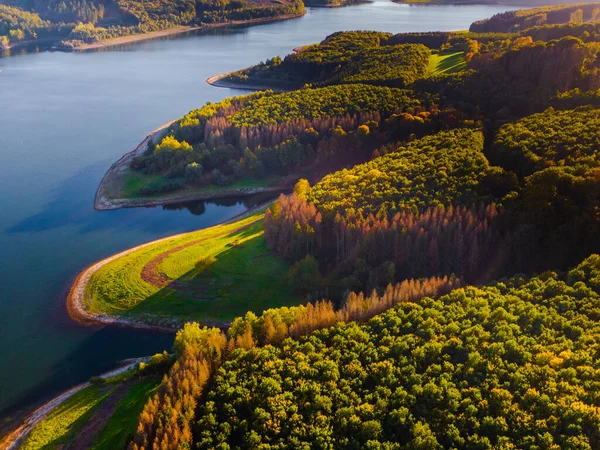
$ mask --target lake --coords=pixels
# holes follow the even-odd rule
[[[71,322],[65,311],[65,295],[77,273],[95,261],[132,246],[158,238],[215,224],[242,212],[254,203],[252,199],[193,204],[176,208],[143,208],[103,212],[92,210],[95,189],[112,162],[137,145],[149,131],[205,103],[245,92],[216,88],[204,83],[209,76],[242,68],[277,55],[284,56],[295,46],[318,42],[333,31],[365,29],[398,32],[467,29],[472,22],[516,7],[495,5],[455,6],[408,6],[382,1],[335,9],[312,9],[302,18],[244,28],[222,29],[189,36],[150,41],[92,53],[28,52],[0,59],[0,219],[0,417],[7,418],[19,407],[29,406],[113,366],[117,360],[150,354],[171,347],[173,336],[113,328],[85,328]]]

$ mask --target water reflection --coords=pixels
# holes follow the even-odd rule
[[[197,217],[204,216],[202,221],[189,221],[190,229],[198,228],[215,222],[217,211],[232,210],[229,216],[241,213],[275,198],[279,193],[264,193],[248,196],[179,203],[163,206],[135,208],[101,212],[93,210],[93,198],[89,194],[94,192],[101,174],[108,164],[104,162],[89,166],[67,179],[54,189],[52,198],[40,212],[20,220],[5,230],[10,233],[39,233],[67,226],[77,226],[79,233],[87,233],[112,229],[135,229],[141,231],[151,231],[155,233],[167,232],[173,229],[173,214],[190,214]]]

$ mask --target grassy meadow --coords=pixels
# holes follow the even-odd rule
[[[115,386],[103,388],[95,385],[91,385],[72,396],[53,411],[43,420],[35,426],[21,447],[22,450],[57,449],[70,442],[92,417],[95,411],[99,406],[110,394]]]
[[[236,221],[181,235],[144,247],[110,262],[93,274],[87,287],[86,296],[91,299],[89,310],[94,313],[105,313],[145,319],[150,322],[165,318],[170,319],[218,321],[230,320],[250,310],[258,312],[268,308],[297,304],[302,300],[292,293],[287,277],[288,267],[284,262],[270,254],[263,239],[263,210]],[[152,273],[152,279],[148,280],[148,273]]]
[[[154,392],[160,383],[160,377],[157,376],[135,380],[136,371],[130,371],[115,377],[107,379],[104,385],[93,384],[76,393],[53,411],[48,416],[35,426],[23,444],[21,448],[27,450],[34,450],[43,449],[47,450],[68,448],[81,434],[102,406],[111,396],[116,395],[122,396],[116,404],[110,418],[91,439],[93,443],[90,449],[97,450],[112,450],[125,448],[133,436],[138,418],[147,400]],[[119,387],[127,392],[116,394]]]
[[[464,71],[466,67],[465,57],[463,52],[455,52],[451,53],[446,52],[442,53],[430,54],[429,69],[430,75],[434,75],[449,74]]]
[[[245,177],[236,181],[229,185],[223,187],[214,185],[200,186],[191,186],[187,185],[181,189],[171,192],[143,195],[140,191],[142,188],[170,181],[181,182],[185,181],[184,177],[168,179],[166,175],[160,174],[145,174],[137,171],[129,170],[123,179],[122,184],[118,198],[128,199],[157,198],[168,196],[170,194],[193,193],[199,196],[203,194],[210,196],[217,194],[221,191],[229,191],[248,189],[269,188],[285,181],[283,177],[274,175],[261,178]]]

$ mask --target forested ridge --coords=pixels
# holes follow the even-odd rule
[[[135,159],[130,166],[135,170],[147,174],[163,174],[167,179],[155,189],[169,189],[175,182],[174,189],[181,188],[184,184],[197,186],[208,185],[227,186],[242,178],[263,178],[268,175],[284,175],[307,172],[315,164],[325,167],[338,167],[341,161],[360,161],[368,157],[378,144],[384,141],[393,128],[401,135],[409,136],[410,128],[402,130],[392,124],[387,129],[379,129],[380,122],[399,113],[416,114],[434,106],[428,95],[419,99],[412,91],[359,84],[338,85],[315,89],[306,89],[278,94],[268,91],[225,100],[216,104],[208,104],[187,114],[173,125],[166,136],[151,146],[146,154]]]
[[[158,195],[167,191],[203,185],[215,190],[243,180],[295,175],[301,179],[267,208],[258,233],[244,233],[207,258],[192,261],[195,268],[172,285],[184,286],[196,272],[204,284],[212,287],[218,276],[213,266],[230,264],[252,281],[252,268],[268,257],[287,270],[288,291],[307,300],[300,306],[254,308],[220,329],[189,323],[176,334],[172,367],[161,366],[166,376],[141,413],[128,449],[462,449],[595,450],[600,448],[600,173],[598,164],[600,93],[596,4],[549,7],[503,14],[474,25],[470,32],[393,34],[364,31],[341,32],[282,60],[276,58],[237,73],[240,82],[256,78],[294,84],[299,89],[281,93],[266,91],[207,104],[179,119],[131,165],[130,170],[153,181],[141,186],[139,195]],[[246,255],[243,266],[231,262],[234,249]],[[271,282],[286,290],[282,278]],[[442,65],[458,64],[456,71]]]
[[[395,44],[391,42],[392,35],[389,33],[363,32],[339,32],[333,34],[317,45],[309,46],[296,53],[290,54],[283,59],[276,57],[258,65],[231,74],[224,80],[236,83],[247,84],[266,82],[270,85],[297,88],[309,83],[315,85],[325,85],[347,83],[366,83],[397,87],[404,87],[427,74],[429,57],[429,51],[420,44]]]
[[[524,30],[535,26],[571,23],[592,22],[597,21],[600,17],[600,3],[595,3],[582,3],[566,5],[558,5],[546,6],[530,9],[523,9],[497,14],[490,18],[475,22],[470,26],[470,31],[477,32],[512,32]]]

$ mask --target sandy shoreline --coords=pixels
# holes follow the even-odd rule
[[[54,410],[68,399],[85,388],[91,385],[89,381],[78,385],[66,391],[45,403],[24,418],[20,426],[6,436],[5,440],[0,445],[0,449],[5,450],[16,450],[22,444],[34,427],[50,414]],[[121,361],[121,365],[117,368],[99,375],[99,377],[105,379],[117,375],[133,368],[141,362],[147,361],[151,357],[143,357],[141,358],[134,358]]]
[[[87,285],[94,274],[105,265],[123,256],[157,243],[182,237],[195,231],[169,236],[134,247],[111,256],[93,264],[80,273],[71,287],[66,302],[67,309],[69,316],[75,321],[85,326],[110,325],[172,333],[178,330],[185,321],[173,319],[154,317],[148,317],[149,322],[104,314],[91,313],[86,309],[89,300],[86,296]],[[242,219],[271,204],[271,200],[246,211],[220,223],[212,225],[212,227],[229,223]],[[224,329],[230,326],[230,322],[202,321],[202,325],[213,326]],[[158,320],[165,322],[160,324],[151,323]]]
[[[163,37],[198,31],[214,29],[232,26],[247,25],[266,23],[302,17],[306,12],[299,14],[293,14],[267,18],[262,18],[239,21],[234,21],[191,27],[181,26],[153,32],[141,34],[137,34],[125,36],[89,44],[85,44],[75,47],[68,51],[78,52],[82,52],[115,46],[123,45],[138,42],[155,39]]]

